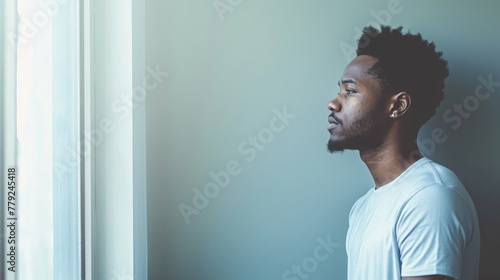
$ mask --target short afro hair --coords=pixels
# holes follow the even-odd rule
[[[434,43],[423,40],[420,34],[402,33],[402,27],[392,29],[388,26],[381,26],[379,31],[371,26],[367,26],[363,30],[357,46],[357,55],[368,55],[379,59],[368,72],[381,81],[385,94],[394,94],[405,91],[410,95],[415,118],[415,125],[417,130],[432,117],[444,97],[444,81],[449,73],[446,60],[442,59],[442,52],[436,52]]]

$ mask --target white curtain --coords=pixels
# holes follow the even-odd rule
[[[17,218],[16,237],[16,279],[81,279],[80,192],[80,171],[79,66],[79,1],[61,0],[35,1],[31,0],[5,1],[9,9],[2,9],[4,14],[1,20],[5,22],[13,19],[14,24],[8,23],[5,30],[7,38],[3,43],[4,47],[12,47],[17,52],[3,75],[11,83],[15,83],[15,90],[12,85],[9,91],[4,91],[3,107],[15,106],[15,113],[4,117],[4,153],[15,153],[15,162],[5,163],[16,167],[16,212]],[[9,264],[4,264],[5,279],[13,279],[14,272],[7,270]],[[16,128],[7,128],[6,122],[14,124]],[[12,151],[12,146],[11,141],[15,141],[17,148]],[[6,166],[1,170],[5,174]]]
[[[133,89],[144,88],[145,71],[144,58],[144,0],[83,1],[71,0],[0,0],[1,58],[0,86],[2,91],[0,106],[3,116],[0,126],[2,162],[0,176],[5,185],[8,166],[16,167],[16,273],[8,271],[7,255],[8,251],[6,224],[8,214],[5,210],[8,194],[5,187],[0,192],[1,239],[2,243],[0,279],[44,280],[105,279],[147,279],[147,239],[145,141],[145,102],[139,102],[124,120],[113,109],[113,101],[135,100]],[[104,133],[98,144],[91,139],[96,132]]]

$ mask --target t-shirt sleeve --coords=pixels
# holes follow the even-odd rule
[[[459,279],[461,271],[462,254],[467,243],[469,234],[472,227],[472,220],[467,205],[460,196],[452,189],[442,185],[431,185],[416,193],[406,204],[402,209],[396,226],[397,240],[400,252],[401,264],[401,277],[432,275],[443,275]]]

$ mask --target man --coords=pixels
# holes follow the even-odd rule
[[[402,33],[402,27],[394,29],[383,25],[379,30],[366,26],[358,43],[357,57],[347,65],[339,82],[340,94],[327,105],[332,112],[328,119],[330,136],[327,147],[330,152],[342,151],[346,149],[359,150],[361,159],[365,162],[373,177],[375,185],[355,203],[350,212],[346,246],[348,258],[348,280],[435,280],[450,279],[473,280],[478,279],[479,253],[479,227],[476,209],[467,191],[452,171],[422,156],[419,151],[416,140],[419,129],[435,112],[444,95],[444,81],[448,74],[447,62],[442,58],[442,52],[436,52],[434,44],[426,41],[418,34]]]

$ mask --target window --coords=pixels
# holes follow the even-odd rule
[[[19,279],[81,279],[81,245],[80,156],[79,43],[79,10],[78,1],[37,1],[19,0],[7,2],[17,8],[18,25],[16,29],[6,30],[9,42],[17,51],[14,62],[17,66],[15,76],[15,91],[6,92],[6,97],[11,98],[16,110],[8,121],[15,125],[15,130],[8,132],[9,141],[17,140],[17,154],[15,162],[16,174],[16,213],[17,217],[16,238],[16,274]],[[7,279],[12,279],[13,273],[4,269]],[[16,17],[10,8],[10,17]],[[5,152],[12,153],[11,146]]]
[[[144,0],[109,1],[59,0],[9,0],[0,2],[1,56],[3,66],[0,78],[3,95],[0,106],[6,117],[1,125],[2,178],[5,183],[7,166],[16,168],[16,205],[17,209],[16,248],[16,273],[6,271],[5,263],[0,265],[4,279],[86,279],[147,279],[147,261],[145,149],[145,106],[143,101],[129,111],[126,118],[114,111],[112,104],[118,100],[134,100],[134,89],[144,89],[145,70],[144,53]],[[5,192],[1,192],[2,233],[5,239]]]

